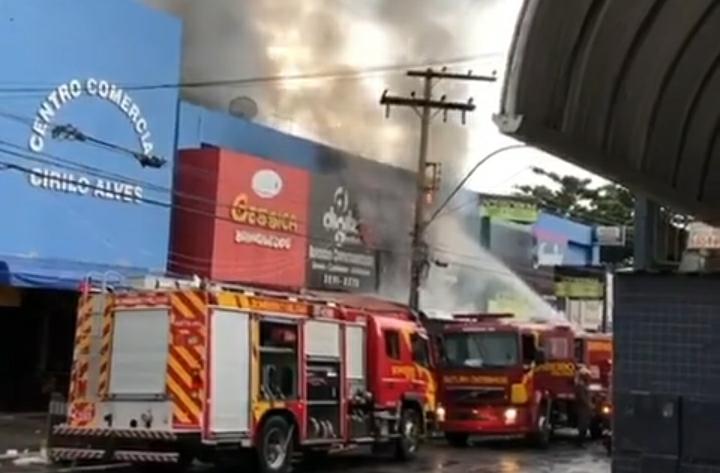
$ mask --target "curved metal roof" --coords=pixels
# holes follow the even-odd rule
[[[720,0],[526,0],[519,21],[510,57],[500,113],[495,119],[503,132],[672,205],[709,220],[720,221],[720,164]]]

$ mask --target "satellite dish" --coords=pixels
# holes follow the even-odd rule
[[[229,113],[234,116],[250,120],[254,119],[258,113],[258,105],[254,100],[246,96],[241,96],[232,100],[229,105]]]

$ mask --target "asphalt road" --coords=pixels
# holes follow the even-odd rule
[[[387,457],[372,454],[368,451],[361,450],[330,456],[318,464],[311,466],[296,465],[295,473],[444,473],[610,473],[610,459],[599,444],[590,444],[584,448],[579,448],[569,443],[554,443],[547,451],[538,451],[508,442],[476,445],[461,449],[452,448],[441,443],[425,444],[419,454],[417,459],[410,463],[399,463]],[[39,465],[19,466],[7,464],[0,466],[0,473],[58,473],[55,469]],[[190,473],[224,473],[242,471],[235,468],[216,468],[199,466],[192,469]],[[128,468],[113,468],[103,473],[136,473]]]
[[[600,445],[592,444],[583,449],[570,444],[558,443],[546,451],[538,451],[507,443],[497,443],[489,445],[485,444],[461,449],[452,448],[441,444],[435,445],[426,445],[415,461],[410,465],[372,456],[361,452],[341,455],[334,458],[328,458],[321,467],[308,471],[321,471],[329,473],[406,473],[410,471],[417,473],[597,473],[610,473],[610,459]]]

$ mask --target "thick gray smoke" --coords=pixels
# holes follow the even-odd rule
[[[391,71],[377,71],[379,65],[442,64],[457,58],[474,58],[465,62],[451,61],[450,69],[486,73],[502,69],[513,25],[511,11],[519,5],[519,0],[304,0],[144,0],[150,4],[181,16],[185,20],[183,80],[195,82],[241,78],[269,78],[241,85],[185,89],[185,97],[209,107],[226,110],[234,97],[251,97],[259,107],[258,121],[282,130],[322,142],[368,158],[416,171],[419,123],[412,110],[393,110],[387,121],[377,101],[385,88],[398,95],[422,90],[421,82],[405,77],[405,66]],[[483,305],[481,288],[508,280],[509,276],[498,277],[500,270],[480,249],[477,228],[469,228],[463,222],[463,212],[453,212],[432,228],[430,246],[445,249],[444,259],[462,259],[465,264],[432,269],[425,294],[429,304],[445,308],[479,308]],[[452,116],[446,125],[438,116],[432,127],[430,160],[443,162],[443,193],[448,192],[472,162],[478,158],[469,138],[490,122],[491,107],[481,108],[470,118],[469,127],[462,127],[458,116]],[[464,100],[473,95],[477,103],[486,104],[498,95],[499,84],[444,82],[436,86],[437,95],[447,94],[449,100]],[[403,301],[407,300],[407,275],[384,281],[383,295]],[[409,238],[404,224],[389,246],[407,254]],[[326,77],[297,80],[273,80],[276,76],[335,72]],[[468,278],[467,265],[474,265],[472,283],[457,284],[458,278]],[[452,252],[471,254],[472,258],[453,256]],[[467,206],[471,213],[477,207]]]

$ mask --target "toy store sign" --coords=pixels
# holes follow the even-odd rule
[[[65,105],[83,96],[92,97],[109,102],[117,107],[126,117],[139,142],[139,151],[146,155],[151,155],[155,148],[149,124],[140,107],[130,94],[117,85],[106,80],[94,78],[89,78],[85,80],[73,79],[59,86],[48,95],[37,110],[32,124],[28,145],[29,149],[37,153],[42,153],[48,140],[53,138],[53,134],[58,130],[55,118]],[[58,171],[46,168],[34,168],[29,176],[30,184],[35,187],[55,191],[84,196],[88,196],[130,203],[140,203],[143,198],[143,188],[137,185],[110,179],[91,177],[85,175]]]

